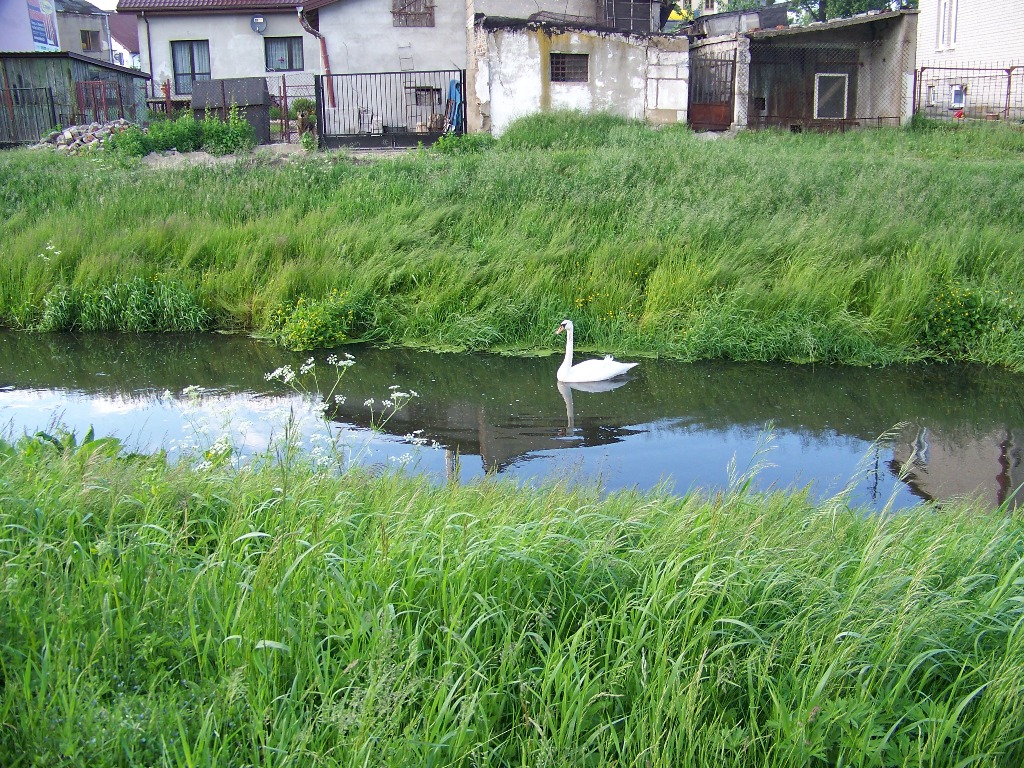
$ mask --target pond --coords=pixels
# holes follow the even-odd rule
[[[437,354],[411,350],[351,346],[334,352],[354,357],[326,411],[335,434],[341,436],[349,459],[380,468],[401,466],[437,479],[469,481],[491,473],[525,482],[595,482],[604,490],[663,487],[682,493],[694,488],[713,493],[752,476],[755,488],[808,489],[817,499],[848,492],[851,503],[876,509],[909,507],[922,501],[974,497],[985,508],[1017,503],[1014,492],[1024,480],[1024,377],[1001,370],[959,366],[914,366],[879,369],[716,362],[686,363],[644,359],[626,380],[602,387],[557,386],[554,375],[561,356],[518,358],[481,354]],[[316,408],[327,392],[305,395],[265,375],[287,364],[298,370],[309,355],[292,353],[240,335],[36,335],[0,333],[0,430],[9,438],[62,427],[83,436],[91,426],[98,435],[117,436],[130,450],[196,458],[217,444],[233,446],[236,459],[264,452],[290,430],[312,454],[323,450],[323,424]],[[380,428],[381,404],[396,388],[418,394]],[[335,381],[324,351],[313,354],[321,390]]]

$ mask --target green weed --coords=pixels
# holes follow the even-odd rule
[[[623,493],[600,498],[592,490],[557,487],[533,490],[499,482],[437,486],[401,475],[327,474],[299,460],[232,470],[230,463],[168,464],[162,457],[130,457],[58,436],[0,441],[0,563],[0,687],[0,764],[191,765],[287,764],[297,755],[310,765],[705,765],[1019,765],[1024,755],[1022,732],[1024,534],[1017,519],[963,508],[922,508],[898,515],[865,515],[838,498],[815,505],[799,494],[754,494],[743,476],[716,497]]]
[[[217,326],[278,335],[271,308],[294,311],[302,297],[312,331],[285,343],[308,348],[338,338],[453,349],[552,350],[551,328],[566,316],[577,322],[581,350],[678,357],[874,364],[925,359],[971,360],[1022,369],[1021,330],[1003,303],[1024,281],[1024,181],[1020,174],[1024,133],[1001,126],[962,126],[956,130],[874,130],[827,136],[756,131],[713,143],[699,139],[683,127],[656,129],[617,117],[550,114],[523,119],[497,140],[463,137],[432,151],[358,164],[343,154],[323,153],[278,167],[257,161],[153,173],[132,165],[11,151],[0,156],[0,229],[6,252],[0,263],[0,323],[21,327],[38,324],[44,298],[59,285],[110,286],[134,273],[195,287]],[[988,314],[943,340],[935,335],[941,319],[936,298],[949,285],[971,293]],[[354,298],[351,326],[324,302],[333,289]],[[99,175],[107,180],[100,195],[90,194]],[[43,250],[50,241],[60,247],[59,258]]]

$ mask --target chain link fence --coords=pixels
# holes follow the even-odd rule
[[[750,49],[747,123],[750,128],[778,127],[790,130],[839,131],[866,127],[899,126],[904,117],[909,116],[911,96],[907,81],[914,65],[880,39],[862,39],[856,36],[836,35],[827,41],[782,38],[752,39]]]
[[[971,120],[1024,122],[1024,63],[1017,62],[1004,65],[976,65],[924,64],[916,71],[915,112],[931,119],[946,120]]]

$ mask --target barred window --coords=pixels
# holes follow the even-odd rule
[[[588,82],[589,78],[588,63],[589,54],[550,53],[550,82]]]
[[[435,27],[434,7],[434,0],[392,0],[393,27]]]

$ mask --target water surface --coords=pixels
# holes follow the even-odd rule
[[[683,493],[691,488],[718,491],[757,464],[757,488],[807,488],[818,498],[849,490],[852,503],[878,508],[968,496],[991,508],[1003,503],[1024,480],[1024,377],[999,370],[955,366],[919,366],[879,369],[644,360],[629,379],[611,386],[559,388],[554,375],[560,357],[520,358],[471,354],[445,354],[355,346],[336,351],[356,358],[342,380],[343,403],[331,402],[327,413],[356,460],[378,466],[402,465],[431,476],[468,481],[492,473],[536,483],[552,480],[599,482],[605,489],[667,487]],[[259,453],[281,436],[290,413],[299,420],[308,450],[317,451],[316,418],[311,408],[323,395],[307,398],[265,375],[288,363],[297,369],[306,358],[242,336],[205,335],[85,336],[0,333],[0,425],[11,436],[62,425],[82,435],[91,425],[101,435],[116,435],[132,450],[195,455],[225,436],[241,456]],[[394,387],[419,394],[377,433],[369,429]],[[323,351],[314,354],[321,384],[332,380]]]

